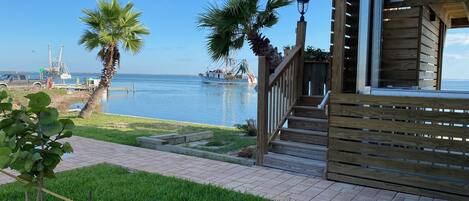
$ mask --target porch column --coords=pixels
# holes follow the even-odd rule
[[[259,59],[258,66],[259,70],[258,71],[258,97],[257,120],[257,148],[256,161],[256,165],[263,166],[264,156],[267,152],[268,144],[268,130],[267,126],[268,118],[268,95],[269,75],[269,71],[266,58],[265,56],[261,56],[257,59]]]
[[[346,0],[334,0],[335,9],[334,13],[333,32],[333,43],[331,51],[332,51],[331,79],[331,90],[333,94],[342,93],[343,89],[343,73],[344,69],[345,37],[346,12]]]
[[[299,97],[302,95],[303,91],[303,82],[304,62],[304,54],[305,44],[306,34],[307,22],[305,21],[299,21],[297,22],[296,35],[296,46],[298,46],[302,47],[302,51],[300,52],[300,56],[298,57],[297,66],[298,68],[296,72],[297,72],[297,96]]]

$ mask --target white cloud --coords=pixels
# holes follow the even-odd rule
[[[452,34],[448,34],[446,40],[446,46],[459,45],[461,45],[466,46],[464,45],[469,45],[469,33],[450,33]]]

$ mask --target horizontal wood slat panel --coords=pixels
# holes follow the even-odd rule
[[[430,175],[437,178],[444,179],[448,177],[452,179],[457,183],[463,184],[468,183],[469,179],[469,170],[458,169],[452,168],[447,168],[429,165],[430,164],[414,163],[410,163],[406,161],[402,160],[390,160],[386,158],[379,157],[360,154],[343,152],[333,150],[329,152],[330,155],[329,160],[332,161],[342,162],[350,164],[372,166],[376,168],[383,169],[397,170],[419,177],[425,178],[425,175]]]
[[[343,94],[333,94],[331,97],[331,103],[342,104],[363,104],[374,105],[395,106],[408,107],[431,108],[458,109],[465,110],[469,110],[469,100],[461,99],[430,98],[412,97],[401,97],[379,96],[364,95],[352,94]]]
[[[469,152],[469,144],[462,141],[456,141],[441,139],[412,135],[398,134],[359,130],[355,130],[331,127],[329,130],[329,134],[330,138],[346,139],[360,141],[379,142],[385,144],[389,144],[408,147],[417,147],[413,150],[410,149],[402,150],[402,148],[386,147],[391,152],[383,152],[381,153],[391,157],[403,157],[401,155],[402,151],[409,153],[408,159],[428,161],[431,162],[442,162],[453,165],[461,165],[469,167],[469,156],[464,156],[460,154],[451,154],[440,152],[431,153],[438,156],[438,157],[433,156],[428,154],[428,151],[420,150],[422,148],[430,149],[447,150],[460,153],[465,152]],[[366,152],[367,148],[372,150],[374,146],[378,150],[380,145],[365,144],[362,148],[354,149],[353,145],[348,144],[344,141],[331,141],[331,148],[337,146],[339,150],[359,151]]]
[[[469,100],[459,99],[378,96],[351,94],[332,94],[330,105],[330,117],[328,163],[328,176],[339,179],[352,180],[361,184],[384,185],[396,184],[396,190],[414,190],[419,194],[440,195],[447,199],[452,198],[450,194],[458,198],[469,196]],[[419,74],[425,73],[432,74],[427,72],[419,72]]]
[[[343,127],[359,129],[366,129],[379,130],[400,132],[407,133],[425,134],[430,135],[436,136],[455,137],[459,137],[463,138],[468,137],[469,128],[464,128],[448,126],[434,125],[430,125],[417,123],[413,123],[393,121],[389,121],[375,120],[360,118],[354,118],[333,116],[330,119],[330,125],[337,127]]]
[[[409,9],[393,10],[387,10],[383,12],[383,17],[384,19],[391,18],[412,18],[418,18],[420,15],[420,7],[414,7]]]
[[[427,111],[419,109],[398,109],[394,108],[372,107],[361,107],[342,105],[334,105],[334,107],[331,107],[331,115],[336,116],[347,116],[362,117],[377,118],[399,120],[413,120],[417,121],[438,122],[462,124],[469,124],[469,113],[457,113],[447,112]]]
[[[463,166],[467,167],[468,161],[468,156],[438,152],[429,151],[431,150],[426,151],[422,149],[399,147],[390,144],[386,145],[380,145],[373,142],[366,143],[349,141],[342,140],[331,138],[329,141],[329,149],[333,150],[353,152],[356,153],[361,153],[367,155],[373,155],[377,156],[388,157],[391,159],[404,159],[418,161],[430,162],[435,163],[456,165],[460,167]],[[341,132],[334,132],[333,136],[337,136]],[[394,138],[386,138],[389,140]]]
[[[349,183],[362,185],[369,186],[377,188],[387,189],[395,191],[408,193],[433,197],[446,199],[457,200],[464,200],[468,197],[459,196],[451,193],[446,193],[438,191],[433,191],[425,189],[417,188],[400,184],[391,183],[374,180],[366,179],[353,176],[344,175],[333,173],[328,173],[327,176],[328,179],[336,181],[341,181]]]
[[[428,189],[437,191],[444,190],[450,193],[458,194],[461,196],[469,196],[469,187],[462,185],[457,185],[449,183],[438,182],[420,177],[406,175],[374,169],[369,168],[367,169],[355,166],[332,162],[328,162],[328,167],[331,172],[338,173],[346,175],[361,175],[361,177],[370,179],[402,184],[410,186],[424,186]]]

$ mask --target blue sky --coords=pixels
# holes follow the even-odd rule
[[[35,71],[42,67],[47,65],[47,45],[52,44],[57,50],[60,45],[65,45],[65,60],[72,72],[100,72],[101,66],[96,59],[96,52],[88,52],[78,45],[78,39],[85,28],[79,20],[82,8],[94,8],[97,1],[91,0],[0,0],[1,4],[0,11],[1,42],[0,49],[0,70]],[[145,46],[142,52],[137,55],[123,54],[120,73],[161,74],[196,74],[217,65],[210,60],[205,47],[205,41],[206,31],[201,30],[196,27],[197,17],[209,3],[217,0],[186,0],[182,1],[166,0],[133,0],[137,10],[143,12],[142,21],[153,33],[145,38]],[[448,36],[452,42],[448,43],[446,51],[445,69],[444,73],[446,78],[469,78],[469,30],[458,30],[449,32]],[[326,49],[329,48],[330,34],[331,0],[313,0],[306,16],[308,23],[307,44]],[[295,36],[295,28],[299,15],[296,9],[296,3],[279,11],[281,21],[271,29],[266,29],[265,33],[277,47],[294,44]],[[247,46],[237,53],[237,58],[247,58],[253,69],[257,69],[257,60]]]

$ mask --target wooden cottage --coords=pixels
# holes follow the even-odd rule
[[[267,63],[264,57],[259,57],[258,144],[257,164],[326,178],[332,180],[452,200],[469,200],[469,93],[450,91],[441,91],[443,54],[447,29],[469,27],[469,0],[333,0],[333,12],[331,44],[332,58],[327,73],[313,68],[318,66],[304,61],[304,47],[306,22],[298,22],[296,45],[273,74],[269,74]]]

